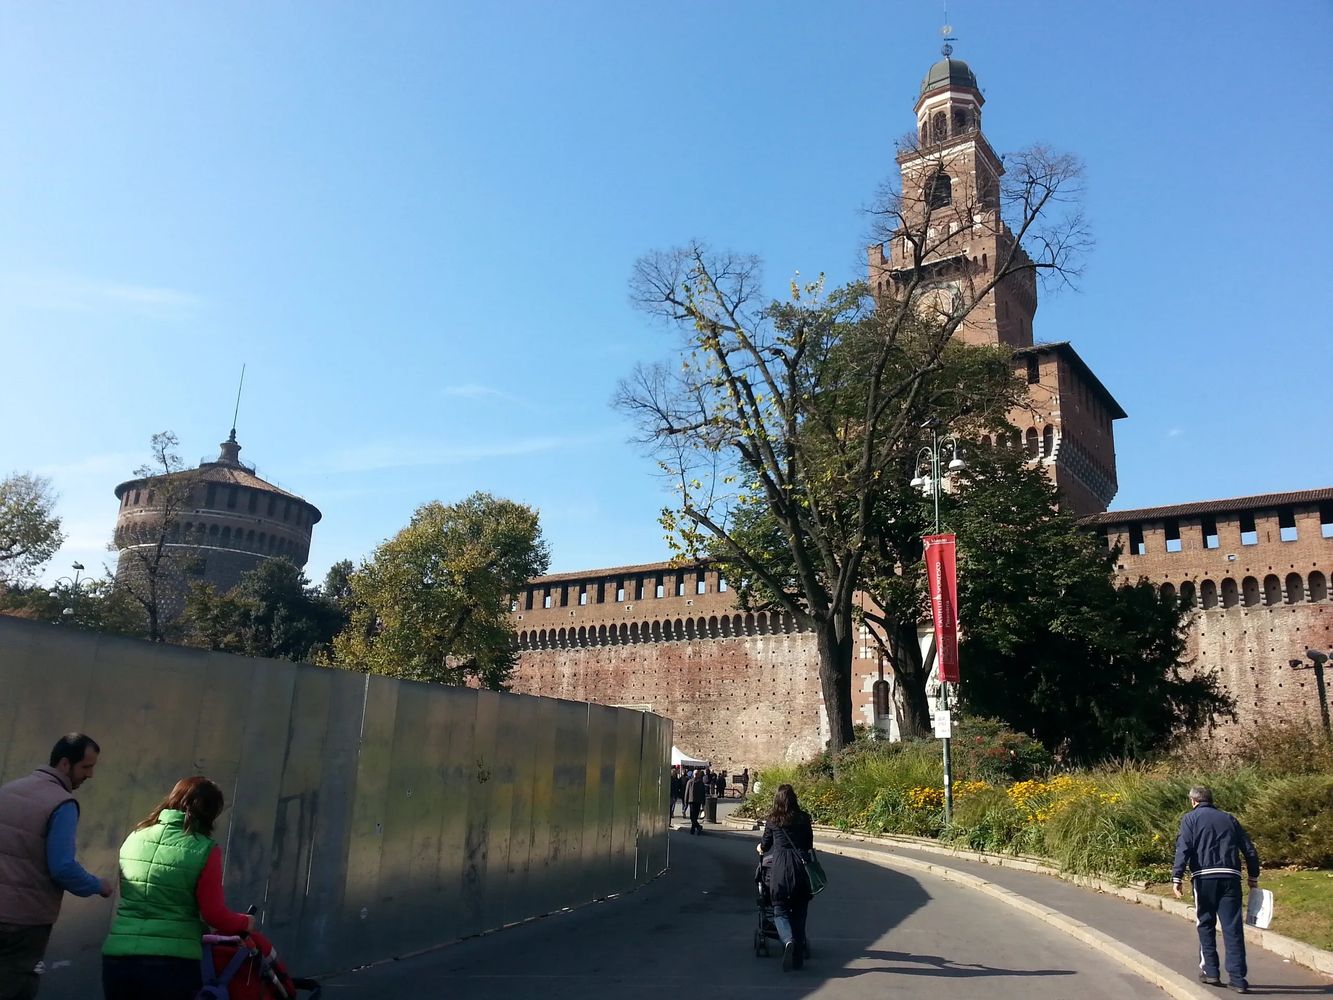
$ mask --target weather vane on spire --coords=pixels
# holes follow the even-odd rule
[[[953,35],[953,28],[949,21],[947,6],[947,2],[944,7],[944,17],[945,23],[940,32],[943,39],[943,44],[941,48],[942,54],[947,58],[951,56],[954,50],[951,43],[958,40]]]

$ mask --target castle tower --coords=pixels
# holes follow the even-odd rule
[[[884,243],[868,248],[868,275],[872,289],[882,298],[894,298],[913,280],[920,281],[916,293],[923,305],[949,311],[957,295],[969,300],[1009,266],[1029,261],[1002,217],[1003,159],[993,151],[982,130],[983,95],[969,64],[952,58],[952,47],[946,43],[942,58],[926,72],[915,105],[915,138],[896,156],[901,174],[900,228]],[[1025,269],[1007,275],[971,309],[956,335],[969,344],[1006,346],[1014,351],[1015,367],[1029,384],[1029,404],[1008,415],[1017,431],[1000,439],[999,444],[1024,449],[1032,461],[1042,463],[1060,490],[1062,505],[1082,516],[1106,510],[1117,489],[1112,421],[1127,415],[1068,342],[1034,343],[1033,323],[1039,300],[1034,270]]]
[[[263,480],[238,457],[241,449],[234,428],[214,461],[202,461],[197,469],[125,481],[114,489],[120,506],[113,540],[119,551],[116,578],[121,583],[140,570],[141,561],[132,554],[136,548],[163,543],[166,583],[163,601],[164,618],[170,620],[181,612],[190,583],[208,583],[221,593],[233,588],[243,574],[270,558],[285,558],[302,568],[308,560],[313,525],[321,519],[320,511],[305,500]]]

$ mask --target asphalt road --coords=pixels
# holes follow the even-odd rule
[[[823,855],[831,884],[812,904],[809,929],[814,954],[803,970],[783,974],[774,942],[771,957],[755,958],[751,940],[757,919],[752,879],[755,836],[713,830],[702,837],[672,832],[670,871],[642,890],[417,956],[325,980],[326,1000],[400,1000],[441,995],[457,1000],[503,997],[507,1000],[614,1000],[647,996],[754,995],[770,990],[785,997],[864,998],[998,998],[1103,1000],[1163,996],[1157,989],[1060,932],[969,889],[927,876],[912,877],[861,861]]]

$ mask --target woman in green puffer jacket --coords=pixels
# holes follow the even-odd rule
[[[220,934],[244,934],[254,929],[254,917],[227,910],[223,897],[221,851],[210,835],[225,802],[220,787],[204,776],[181,778],[167,797],[129,834],[120,851],[120,898],[110,931],[103,947],[103,985],[105,1000],[192,1000],[201,988],[201,939],[210,927]]]

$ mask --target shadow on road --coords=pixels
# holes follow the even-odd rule
[[[757,835],[712,831],[700,838],[672,832],[670,872],[639,891],[419,955],[326,980],[325,1000],[384,1000],[437,994],[467,1000],[505,996],[507,1000],[577,1000],[640,997],[645,994],[717,995],[777,990],[785,997],[883,998],[887,987],[895,997],[971,996],[981,985],[941,990],[939,979],[989,979],[988,995],[1045,998],[1078,996],[1083,1000],[1126,995],[1126,986],[1144,986],[1092,957],[1080,962],[1077,945],[1059,940],[1053,946],[1029,925],[959,889],[931,882],[935,895],[913,877],[853,859],[824,855],[831,884],[812,904],[809,929],[814,954],[803,970],[783,974],[775,946],[771,957],[755,957],[752,944],[758,917],[753,880]]]

